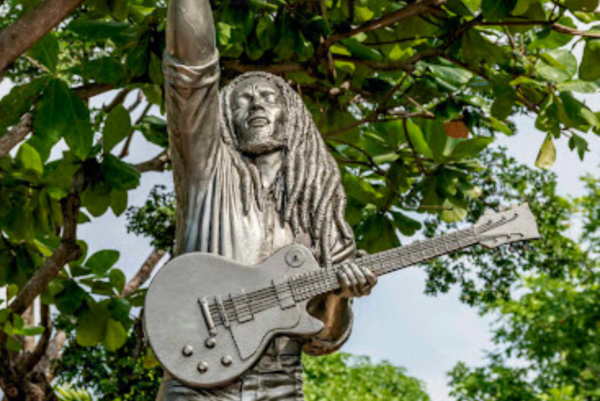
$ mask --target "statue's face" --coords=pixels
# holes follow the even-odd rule
[[[284,106],[282,94],[277,86],[264,78],[258,77],[245,80],[233,91],[231,100],[233,119],[240,150],[244,153],[255,156],[269,153],[283,148],[285,141],[285,131],[283,125],[283,116]]]

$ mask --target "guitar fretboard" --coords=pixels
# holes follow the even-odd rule
[[[474,228],[463,229],[437,238],[419,242],[371,255],[366,256],[355,261],[356,265],[367,267],[378,276],[384,275],[461,249],[469,247],[477,243],[478,239]],[[339,289],[338,271],[340,266],[316,270],[290,280],[294,298],[297,302],[307,300],[319,295]]]

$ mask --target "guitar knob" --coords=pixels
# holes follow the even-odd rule
[[[197,370],[202,374],[207,372],[208,370],[208,364],[205,362],[200,362],[197,367]]]
[[[182,349],[182,353],[185,357],[189,357],[193,355],[194,350],[192,346],[191,345],[187,345]]]
[[[214,348],[216,345],[216,339],[213,337],[209,337],[205,342],[205,346],[210,349]]]
[[[233,362],[233,360],[231,356],[224,356],[221,361],[224,366],[230,366]]]

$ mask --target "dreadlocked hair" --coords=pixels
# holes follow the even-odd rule
[[[308,110],[299,95],[280,77],[264,72],[250,72],[237,77],[222,90],[220,100],[221,104],[224,141],[232,151],[234,164],[240,175],[244,213],[247,214],[253,201],[261,211],[265,195],[260,178],[260,173],[254,164],[239,155],[238,142],[233,121],[231,97],[236,88],[244,81],[251,78],[262,78],[274,84],[279,88],[284,102],[283,125],[287,131],[283,165],[279,179],[279,185],[274,194],[284,221],[289,222],[295,237],[302,232],[308,233],[312,240],[314,249],[323,263],[331,262],[330,248],[333,240],[333,228],[336,226],[345,239],[352,239],[352,232],[344,217],[346,198],[342,185],[340,172],[336,162],[327,150],[324,142]]]

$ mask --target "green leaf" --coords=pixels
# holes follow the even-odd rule
[[[516,4],[516,0],[504,0],[500,1],[496,0],[482,0],[481,7],[484,16],[486,20],[491,21],[496,21],[508,17]]]
[[[110,196],[112,189],[106,182],[101,182],[87,186],[82,195],[82,204],[94,217],[98,217],[105,213],[111,204],[111,196]]]
[[[107,153],[111,151],[117,144],[127,137],[131,129],[131,120],[129,112],[121,105],[118,105],[107,115],[103,131],[103,144],[104,152]]]
[[[582,93],[588,93],[592,94],[598,92],[600,88],[595,82],[590,82],[577,79],[571,81],[563,82],[556,85],[556,88],[560,91],[568,91]]]
[[[85,266],[91,269],[92,273],[97,275],[101,275],[106,273],[118,260],[120,256],[119,252],[115,250],[102,250],[94,254],[85,262]]]
[[[169,144],[168,140],[167,123],[165,120],[154,116],[147,116],[143,118],[143,119],[139,127],[139,129],[148,141],[157,145],[161,147],[166,148]]]
[[[114,57],[101,57],[96,59],[88,61],[84,61],[81,65],[74,67],[73,71],[87,80],[91,80],[97,83],[109,84],[119,86],[122,84],[126,77],[125,68],[123,64],[120,60]]]
[[[548,52],[544,52],[539,56],[543,59],[536,62],[535,67],[540,76],[546,80],[558,83],[567,81],[573,78],[577,71],[577,58],[568,51],[564,49],[559,49]]]
[[[597,10],[599,5],[599,0],[566,0],[566,6],[570,11],[574,11],[593,12]]]
[[[22,349],[22,346],[20,342],[13,337],[9,336],[6,341],[5,347],[10,351],[19,353]]]
[[[468,211],[468,201],[455,197],[449,197],[444,200],[442,206],[447,209],[441,213],[442,220],[448,223],[453,223],[458,222],[463,220],[467,217]]]
[[[539,0],[517,0],[516,4],[513,10],[513,15],[520,16],[520,15],[524,15],[528,11],[532,4],[536,4]]]
[[[7,289],[7,301],[9,301],[17,295],[19,290],[17,285],[15,284],[10,284]]]
[[[421,130],[415,123],[410,120],[407,120],[406,123],[409,138],[416,151],[422,154],[428,158],[433,158],[434,156],[432,151],[425,139]]]
[[[125,343],[127,339],[127,334],[124,327],[121,323],[109,318],[106,323],[105,336],[103,344],[108,351],[114,351],[122,347]]]
[[[93,139],[93,135],[88,107],[69,87],[66,82],[60,79],[52,79],[44,92],[42,100],[36,110],[34,118],[34,126],[43,139],[52,144],[63,136],[72,152],[81,159],[85,159],[91,150]]]
[[[420,222],[413,219],[400,212],[394,211],[389,212],[392,214],[395,228],[399,230],[403,235],[407,236],[411,236],[415,235],[417,231],[418,231],[422,228],[422,224]]]
[[[123,162],[118,158],[110,154],[106,154],[100,166],[100,169],[106,181],[111,187],[115,189],[128,190],[136,188],[139,184],[141,175],[139,171],[127,163]]]
[[[109,303],[109,310],[112,318],[117,321],[126,323],[129,319],[129,314],[132,308],[131,304],[128,300],[120,298],[112,298]],[[118,293],[122,293],[122,288]]]
[[[126,283],[126,279],[125,275],[121,270],[117,269],[112,269],[109,274],[109,281],[110,283],[117,292],[120,295],[123,291],[124,287]]]
[[[277,32],[273,18],[270,14],[266,13],[259,20],[256,30],[256,36],[260,45],[265,49],[271,49],[275,44],[277,40]]]
[[[358,248],[366,250],[369,253],[375,253],[399,246],[399,242],[392,221],[385,215],[377,213],[367,218],[361,228],[361,235],[358,241]]]
[[[52,146],[57,143],[64,134],[64,130],[67,123],[66,116],[60,111],[66,107],[65,100],[65,95],[69,90],[65,82],[59,79],[52,79],[48,84],[44,91],[40,100],[36,105],[33,122],[36,133],[48,146]]]
[[[585,154],[585,153],[589,151],[589,148],[588,143],[585,139],[580,136],[576,134],[572,134],[571,138],[569,140],[569,147],[572,151],[576,149],[579,156],[582,161],[584,160]]]
[[[549,96],[547,100],[543,103],[538,114],[535,125],[537,129],[557,135],[559,135],[561,130],[559,119],[559,112],[558,107],[555,101],[554,96]]]
[[[63,313],[68,315],[73,314],[80,308],[87,295],[86,291],[79,286],[75,281],[69,280],[66,285],[64,290],[59,294],[55,297],[56,301],[56,305],[59,311]]]
[[[40,156],[38,152],[32,147],[26,143],[23,143],[20,147],[17,153],[16,160],[20,167],[24,170],[34,171],[33,172],[40,176],[43,174],[43,164]]]
[[[536,167],[543,169],[548,169],[552,167],[556,159],[556,151],[553,140],[552,135],[548,134],[542,145],[536,161]]]
[[[8,94],[0,100],[0,136],[4,135],[7,129],[17,123],[25,113],[31,109],[32,105],[37,99],[48,82],[48,78],[38,78],[26,84],[13,86]]]
[[[114,213],[117,217],[121,215],[127,209],[128,201],[128,192],[125,190],[119,190],[113,189],[110,194],[110,206]]]
[[[579,78],[585,81],[595,81],[600,79],[600,69],[598,66],[600,59],[600,39],[595,39],[586,41],[583,57],[580,65],[579,72]]]
[[[109,319],[109,313],[107,309],[104,305],[98,305],[94,304],[91,308],[80,315],[78,324],[76,330],[76,342],[82,346],[94,346],[104,341],[106,333],[107,323]]]
[[[473,158],[477,156],[489,146],[494,140],[493,138],[479,137],[462,141],[460,141],[454,148],[451,154],[451,157],[456,160]]]
[[[53,33],[49,33],[42,38],[33,48],[28,51],[29,56],[44,65],[50,72],[55,72],[58,62],[59,45],[57,40]]]
[[[444,66],[438,65],[428,64],[428,68],[432,71],[433,75],[452,85],[456,87],[460,87],[468,84],[473,77],[472,73],[462,68],[451,66]]]
[[[128,14],[128,0],[108,0],[108,4],[112,15],[115,20],[119,21],[123,21],[127,18]]]
[[[95,20],[83,18],[79,18],[68,25],[68,29],[91,40],[108,39],[116,40],[117,42],[121,43],[127,40],[131,40],[135,38],[135,30],[133,25],[125,22],[118,22]]]
[[[346,46],[352,55],[362,60],[369,60],[374,61],[383,59],[380,53],[371,47],[364,45],[355,39],[353,38],[349,38],[342,40],[342,44]]]
[[[162,62],[160,58],[153,52],[150,53],[149,74],[151,79],[154,84],[159,85],[163,85],[164,81],[164,77],[162,67]]]
[[[507,119],[512,113],[513,108],[516,102],[517,95],[516,90],[511,86],[507,85],[503,85],[494,87],[494,93],[495,99],[492,105],[491,110],[492,115],[498,119],[502,121]]]
[[[231,25],[221,22],[217,22],[216,26],[217,40],[218,45],[223,46],[225,46],[230,42],[231,38],[231,33],[232,29]]]

